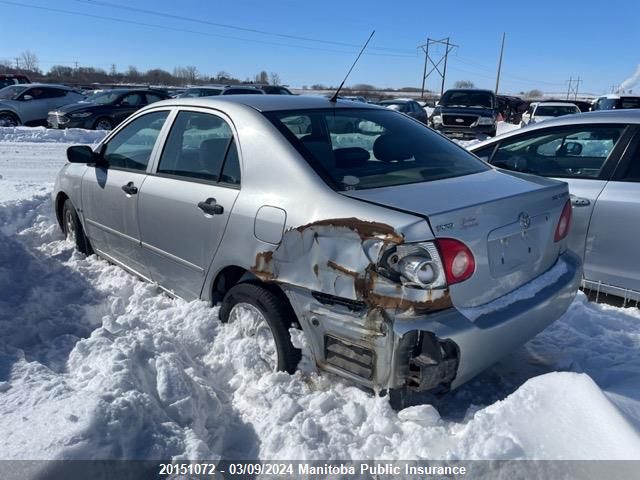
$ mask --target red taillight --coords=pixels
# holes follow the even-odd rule
[[[472,253],[467,246],[458,240],[445,238],[436,240],[441,254],[446,276],[447,282],[450,285],[461,282],[467,279],[473,274],[475,267],[475,260]]]
[[[562,211],[561,215],[556,228],[554,237],[554,241],[557,242],[565,238],[568,234],[570,229],[572,214],[572,208],[571,201],[567,200]]]

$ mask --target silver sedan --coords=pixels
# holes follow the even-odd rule
[[[470,148],[474,153],[496,167],[560,179],[569,184],[573,207],[573,225],[569,240],[570,248],[584,259],[584,286],[595,291],[615,295],[627,300],[640,301],[640,251],[635,243],[640,236],[640,110],[594,112],[564,117],[520,130],[516,130]]]
[[[290,339],[289,328],[302,328],[318,367],[372,388],[405,388],[441,391],[457,387],[527,340],[563,314],[573,299],[581,277],[581,260],[566,247],[572,212],[566,183],[496,170],[409,116],[376,106],[316,97],[256,95],[162,101],[141,109],[106,137],[94,150],[85,146],[71,147],[53,192],[57,216],[66,235],[85,253],[94,252],[181,298],[221,302],[220,321],[247,322],[245,331],[260,344],[260,359],[267,368],[294,371],[301,355]]]

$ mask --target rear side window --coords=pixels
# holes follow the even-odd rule
[[[266,112],[266,116],[270,119],[324,180],[336,190],[356,190],[424,182],[482,172],[490,169],[484,163],[441,135],[397,112],[380,108],[371,109],[345,108],[314,110]]]
[[[577,126],[570,128],[544,129],[534,134],[503,141],[497,149],[491,162],[495,167],[552,177],[583,178],[598,178],[606,160],[618,141],[625,126]]]
[[[262,90],[254,89],[233,88],[229,88],[224,91],[224,95],[240,94],[244,95],[249,94],[263,94]]]
[[[158,136],[168,115],[168,111],[160,111],[147,114],[137,118],[122,129],[103,147],[103,155],[110,168],[114,168],[145,171]]]
[[[163,100],[164,98],[156,94],[150,93],[146,93],[147,103],[152,103]]]
[[[220,180],[222,167],[229,151],[230,158],[234,156],[237,163],[237,154],[234,144],[232,149],[233,135],[230,126],[220,117],[210,114],[197,112],[181,111],[177,116],[172,127],[159,162],[158,173],[187,178],[215,182]],[[239,184],[239,171],[227,175],[237,178]]]

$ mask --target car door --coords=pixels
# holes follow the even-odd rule
[[[168,290],[184,298],[190,299],[199,298],[208,268],[220,243],[240,188],[240,171],[237,144],[230,123],[225,117],[206,110],[187,109],[178,111],[153,174],[144,182],[139,195],[139,220],[144,258],[152,279]]]
[[[629,142],[629,134],[625,133],[626,125],[610,125],[591,125],[559,126],[527,132],[506,139],[497,146],[486,147],[474,153],[481,157],[486,156],[489,149],[494,148],[488,162],[497,167],[554,178],[568,183],[573,207],[573,217],[568,247],[584,258],[585,243],[594,206],[606,184],[621,153]]]
[[[617,287],[622,290],[609,292],[628,298],[640,299],[640,250],[636,243],[640,237],[640,132],[636,130],[635,139],[627,150],[610,181],[606,184],[596,203],[589,228],[585,253],[584,272],[585,279],[595,284],[600,283]],[[635,295],[624,292],[625,289],[634,290]]]
[[[145,105],[146,105],[146,101],[145,94],[141,92],[132,92],[124,95],[117,102],[113,111],[113,119],[116,125],[120,123]]]
[[[149,278],[149,274],[142,260],[140,234],[138,222],[138,194],[147,177],[147,168],[151,159],[155,155],[156,143],[170,110],[162,110],[145,114],[136,118],[112,135],[101,148],[100,154],[107,166],[95,166],[86,170],[82,180],[82,206],[86,230],[94,248],[99,253],[128,267],[144,277]]]
[[[37,122],[46,120],[48,114],[50,98],[49,89],[44,87],[32,87],[23,92],[18,98],[18,106],[21,119],[23,124]]]

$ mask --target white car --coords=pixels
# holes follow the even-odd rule
[[[521,128],[529,124],[538,123],[553,118],[566,115],[580,113],[580,109],[575,104],[567,102],[534,102],[529,107],[526,112],[522,115]]]

